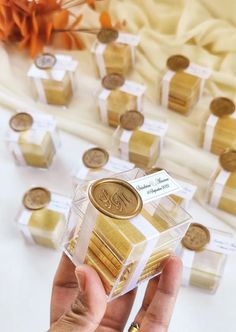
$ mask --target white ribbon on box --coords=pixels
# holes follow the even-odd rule
[[[92,47],[91,52],[95,54],[98,67],[100,75],[100,77],[104,77],[107,74],[104,59],[104,53],[106,49],[107,45],[96,41]],[[133,65],[135,62],[135,47],[139,44],[140,40],[140,36],[130,34],[121,32],[119,32],[119,36],[118,37],[114,42],[115,43],[119,43],[129,45],[131,48],[132,55],[132,59]]]
[[[26,112],[31,115],[33,119],[33,123],[31,128],[27,130],[27,140],[29,144],[41,145],[44,137],[47,132],[49,132],[51,136],[54,146],[55,150],[59,149],[60,143],[59,137],[56,131],[56,122],[52,115],[41,114],[36,112]],[[22,166],[26,166],[25,160],[21,150],[19,146],[19,139],[22,132],[17,132],[10,128],[6,138],[10,150],[13,154],[17,163]],[[17,112],[20,113],[19,109]]]
[[[71,206],[72,200],[71,198],[59,194],[53,193],[51,191],[51,199],[49,203],[45,208],[49,210],[61,213],[64,217],[67,222],[68,218]],[[29,229],[28,226],[29,221],[34,210],[31,210],[24,208],[23,209],[17,218],[17,222],[19,226],[21,231],[27,240],[30,244],[35,244],[35,242]]]
[[[224,188],[231,175],[231,173],[224,170],[221,170],[214,182],[212,186],[212,190],[210,202],[209,204],[213,207],[216,208],[218,208],[220,201],[221,200]]]
[[[56,62],[52,69],[48,70],[44,70],[40,69],[33,63],[29,70],[27,74],[27,76],[33,79],[35,86],[39,96],[39,100],[47,105],[47,101],[43,85],[41,79],[47,80],[62,81],[65,74],[67,71],[69,74],[73,91],[75,94],[76,86],[74,76],[76,69],[78,65],[78,62],[76,61],[70,56],[69,55],[57,54],[56,56],[55,54],[56,60]]]
[[[137,97],[137,111],[142,112],[142,101],[146,88],[145,86],[131,81],[126,80],[123,86],[122,86],[117,90],[119,90],[123,92]],[[99,106],[101,119],[104,124],[108,125],[108,117],[107,100],[109,96],[112,92],[112,90],[103,89],[98,98],[98,102]]]
[[[204,67],[201,66],[197,64],[191,63],[188,68],[187,68],[182,72],[189,74],[199,77],[201,79],[200,92],[199,99],[200,99],[203,93],[205,81],[207,79],[211,76],[212,70],[208,68]],[[164,75],[162,84],[162,88],[161,105],[165,107],[166,108],[168,108],[169,100],[169,95],[170,83],[173,77],[175,76],[176,72],[171,70],[168,70],[166,74]]]
[[[211,114],[208,119],[206,124],[204,136],[203,148],[208,151],[211,151],[212,142],[214,137],[215,128],[217,124],[217,122],[221,119],[213,114]],[[236,112],[235,112],[229,117],[236,120]]]
[[[144,204],[157,200],[181,189],[179,185],[165,170],[130,181],[129,182],[139,193],[141,196]],[[134,288],[137,284],[138,280],[148,261],[156,245],[159,238],[159,232],[141,215],[139,215],[134,218],[130,219],[130,223],[140,231],[148,241],[143,253],[142,257],[138,263],[128,283],[123,291],[125,293]],[[77,263],[82,264],[85,260],[88,249],[89,243],[97,218],[98,212],[91,203],[89,203],[85,217],[89,210],[89,220],[85,219],[82,224],[78,237],[77,243],[73,257],[76,259]],[[119,283],[119,277],[117,281]]]
[[[127,171],[132,169],[136,166],[134,164],[124,160],[116,158],[116,157],[110,155],[109,158],[108,162],[100,169],[96,170],[92,173],[97,173],[97,179],[100,178],[99,173],[103,171],[107,171],[113,173],[119,173]],[[78,181],[82,181],[83,182],[88,176],[88,182],[89,180],[89,174],[91,170],[91,169],[82,164],[79,169],[75,176],[75,177]]]
[[[145,119],[143,125],[137,130],[140,131],[145,132],[151,134],[160,138],[160,151],[161,153],[163,147],[164,137],[165,136],[168,129],[168,124],[164,122],[160,122],[155,120]],[[129,142],[132,136],[133,132],[128,130],[123,129],[122,134],[120,138],[120,145],[121,157],[122,159],[129,160]],[[120,128],[117,129],[120,130]]]
[[[219,234],[219,232],[213,229],[209,229],[211,237],[209,242],[203,250],[211,251],[219,253],[223,255],[229,255],[236,254],[236,241],[232,234],[228,233],[223,234]],[[194,266],[194,260],[195,256],[198,252],[193,251],[186,248],[180,245],[177,250],[177,255],[181,257],[183,263],[182,284],[184,286],[189,286],[191,277],[192,269]]]

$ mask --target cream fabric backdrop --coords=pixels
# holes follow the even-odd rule
[[[202,120],[212,97],[224,95],[230,97],[236,102],[235,88],[236,84],[236,2],[232,0],[122,0],[111,0],[110,7],[114,22],[126,20],[126,30],[141,35],[141,41],[137,51],[137,60],[136,67],[130,76],[133,80],[146,84],[148,88],[145,100],[145,113],[153,118],[166,117],[169,123],[169,128],[162,159],[162,162],[168,169],[193,179],[199,187],[197,198],[203,205],[205,191],[209,177],[217,166],[218,158],[198,148],[199,132]],[[0,103],[10,110],[40,110],[54,114],[57,118],[60,128],[109,149],[113,130],[102,125],[97,115],[96,96],[101,88],[93,58],[89,51],[73,51],[72,55],[79,60],[78,79],[79,83],[78,94],[67,110],[49,106],[33,102],[29,83],[25,75],[31,62],[24,53],[19,53],[12,47],[3,45],[0,49]],[[176,53],[181,53],[190,57],[193,62],[213,68],[213,73],[206,85],[205,94],[191,115],[187,117],[162,109],[158,104],[158,100],[161,78],[165,70],[166,57]],[[95,26],[99,16],[85,5],[81,10],[85,15],[84,26]],[[205,207],[220,218],[236,228],[236,218],[223,212]],[[85,37],[89,49],[92,43],[92,37]]]

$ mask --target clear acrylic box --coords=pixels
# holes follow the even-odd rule
[[[232,172],[228,172],[219,166],[212,176],[208,186],[207,197],[207,203],[214,208],[222,210],[236,216],[236,171]]]
[[[221,252],[216,248],[207,246],[200,251],[189,250],[181,244],[178,248],[177,251],[178,256],[182,259],[183,265],[182,286],[191,286],[199,288],[204,291],[214,294],[217,290],[220,284],[224,271],[228,255],[224,252]],[[228,233],[223,232],[210,228],[208,228],[211,237],[220,241],[223,239],[231,239],[232,235]]]
[[[102,79],[105,75],[115,73],[120,74],[126,76],[133,67],[135,62],[135,47],[139,44],[140,38],[139,36],[121,32],[119,32],[118,38],[113,42],[107,44],[96,41],[92,48],[92,52],[95,56],[99,74]]]
[[[123,159],[129,161],[133,163],[137,166],[145,169],[154,166],[161,154],[164,142],[164,138],[166,134],[168,127],[167,122],[154,120],[152,119],[144,118],[143,124],[140,126],[133,130],[129,130],[122,128],[122,124],[117,128],[113,135],[112,144],[113,142],[113,151],[119,155]],[[131,112],[127,112],[123,115],[125,115]]]
[[[98,96],[99,115],[102,123],[116,128],[119,124],[121,115],[125,113],[128,110],[136,110],[142,113],[143,109],[143,96],[146,89],[145,85],[138,84],[134,82],[126,80],[122,86],[113,90],[103,89]]]
[[[161,104],[165,107],[181,114],[186,115],[193,109],[201,97],[204,88],[205,80],[209,78],[211,73],[209,69],[190,62],[189,59],[184,56],[180,55],[175,55],[170,57],[167,61],[167,65],[168,69],[165,73],[162,80],[161,89]]]
[[[113,217],[109,217],[103,213],[99,212],[91,202],[87,193],[79,188],[75,194],[69,220],[69,224],[65,246],[65,251],[74,264],[78,265],[85,262],[95,268],[99,274],[104,285],[109,301],[129,291],[134,288],[143,281],[151,278],[161,273],[165,261],[173,252],[188,228],[191,217],[184,209],[176,205],[174,201],[166,197],[144,205],[140,213],[135,217],[127,219],[117,219]],[[111,181],[118,180],[130,181],[145,175],[146,174],[138,169],[133,170],[116,175]],[[113,194],[115,205],[119,203],[118,195],[127,204],[127,197],[119,192],[119,195]],[[104,196],[106,201],[106,190]]]
[[[56,129],[56,120],[50,115],[43,114],[36,112],[27,113],[23,112],[19,112],[12,116],[9,123],[9,131],[8,129],[6,140],[9,150],[12,154],[17,164],[21,166],[27,166],[41,168],[49,168],[51,165],[57,153],[57,151],[60,145],[60,141],[58,133]]]
[[[226,149],[236,149],[236,119],[235,104],[230,99],[222,97],[218,97],[213,100],[210,105],[210,111],[205,118],[200,129],[200,144],[205,150],[217,155],[221,155]]]
[[[70,197],[64,196],[50,191],[45,188],[39,187],[32,187],[24,196],[22,202],[22,207],[17,215],[16,220],[18,226],[25,239],[28,244],[45,246],[51,248],[58,249],[62,246],[64,237],[66,230],[69,212],[70,210],[72,201]]]
[[[44,53],[38,56],[30,68],[27,75],[31,80],[33,86],[34,86],[37,97],[38,100],[43,103],[48,104],[64,106],[68,105],[72,98],[72,97],[76,90],[76,80],[75,75],[78,64],[72,57],[68,55],[58,54],[54,55],[50,53]]]

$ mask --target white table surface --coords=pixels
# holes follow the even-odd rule
[[[46,332],[49,325],[49,316],[50,296],[53,277],[60,258],[60,253],[41,247],[26,245],[14,222],[16,214],[21,204],[22,195],[32,185],[41,185],[60,193],[71,195],[72,191],[71,172],[76,166],[81,156],[81,152],[89,144],[77,137],[61,132],[62,146],[60,150],[60,158],[50,170],[46,171],[17,167],[14,163],[5,146],[4,137],[10,113],[0,107],[0,217],[0,259],[1,263],[0,284],[0,317],[1,332]],[[210,295],[193,288],[181,288],[169,330],[171,332],[235,332],[236,286],[236,257],[231,256],[228,260],[223,278],[220,287],[215,295]],[[206,212],[200,206],[193,202],[190,208],[190,212],[198,221],[210,226],[235,233],[231,228]],[[128,325],[132,320],[140,305],[145,284],[140,288]]]

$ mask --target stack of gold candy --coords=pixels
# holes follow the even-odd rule
[[[73,95],[75,88],[75,74],[78,62],[73,60],[72,56],[58,54],[54,55],[50,53],[44,53],[37,57],[28,72],[28,77],[30,77],[35,88],[37,96],[40,102],[47,104],[58,105],[64,106],[68,105]]]
[[[45,188],[39,187],[35,187],[26,192],[23,198],[23,205],[17,217],[17,223],[27,242],[31,244],[36,244],[52,248],[57,248],[62,244],[62,240],[65,230],[68,216],[71,205],[71,199],[67,197],[51,192]]]
[[[130,183],[119,178],[106,178],[92,183],[89,189],[89,198],[86,212],[78,211],[77,220],[74,231],[69,237],[70,241],[66,248],[67,253],[74,263],[78,264],[84,261],[95,268],[99,274],[110,300],[125,293],[137,286],[139,282],[152,277],[160,273],[164,263],[174,250],[187,229],[190,216],[181,208],[176,205],[172,200],[165,198],[144,204],[140,195]],[[161,184],[165,183],[168,173],[160,173],[157,177]],[[80,202],[77,200],[77,208],[80,208]],[[153,178],[145,180],[151,182]],[[132,170],[129,174],[135,174]]]
[[[227,257],[226,253],[222,251],[217,246],[213,247],[215,240],[222,244],[226,241],[226,244],[231,237],[231,234],[211,229],[197,223],[190,224],[190,226],[185,236],[182,241],[182,245],[178,249],[178,251],[183,263],[183,271],[182,284],[185,286],[191,286],[198,287],[210,293],[215,293],[219,285],[224,272],[224,269]]]
[[[204,149],[213,153],[217,155],[221,155],[227,148],[236,149],[236,118],[235,105],[232,100],[224,97],[218,97],[211,102],[210,107],[211,115],[208,114],[206,119],[204,121],[201,132],[201,145]]]
[[[230,150],[225,152],[221,155],[219,159],[220,163],[220,167],[214,173],[209,184],[207,200],[212,207],[220,209],[236,216],[236,150]]]
[[[121,116],[120,121],[120,125],[115,132],[113,136],[113,145],[114,149],[120,153],[122,159],[127,160],[142,168],[148,168],[153,166],[156,162],[161,153],[164,137],[167,131],[168,125],[164,122],[153,120],[148,119],[144,117],[142,113],[135,111],[129,111]]]
[[[59,139],[56,130],[56,123],[52,116],[48,115],[44,115],[37,113],[18,113],[11,118],[9,123],[10,127],[7,137],[8,146],[18,164],[22,166],[28,166],[42,168],[48,168],[51,164],[56,153],[56,150],[59,144]]]
[[[204,68],[196,65],[190,64],[189,59],[184,56],[180,55],[175,55],[170,57],[167,61],[167,66],[169,70],[165,75],[163,79],[161,91],[161,101],[162,105],[172,110],[182,114],[187,114],[196,104],[200,98],[203,86],[203,78],[208,78],[210,74],[209,70],[204,71]]]
[[[73,180],[75,186],[85,182],[95,180],[112,175],[112,174],[124,172],[132,169],[135,165],[127,161],[122,160],[115,157],[111,155],[104,149],[97,147],[93,147],[84,152],[82,159],[83,164],[79,168],[76,173]]]
[[[120,122],[120,116],[128,110],[135,110],[142,112],[142,103],[143,95],[145,91],[145,86],[129,81],[125,81],[124,77],[119,74],[112,73],[108,75],[103,78],[102,83],[104,88],[100,94],[98,98],[99,109],[100,117],[103,123],[109,125],[113,127],[117,127]]]
[[[133,67],[135,60],[135,47],[138,45],[140,38],[137,36],[125,33],[121,33],[114,29],[102,29],[97,36],[97,40],[93,46],[92,51],[95,55],[99,73],[100,77],[103,77],[108,74],[116,73],[121,75],[126,76]]]

